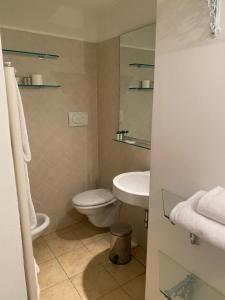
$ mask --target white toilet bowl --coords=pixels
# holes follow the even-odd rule
[[[41,213],[36,213],[37,219],[37,226],[31,230],[32,238],[32,240],[34,240],[40,236],[41,236],[42,232],[47,228],[50,222],[50,221],[49,217],[45,214]]]
[[[112,193],[108,190],[104,189],[98,189],[94,190],[90,190],[79,194],[74,196],[72,200],[72,204],[75,209],[80,213],[87,216],[90,222],[97,227],[102,227],[102,228],[111,226],[114,223],[119,220],[119,215],[121,202],[114,197]]]

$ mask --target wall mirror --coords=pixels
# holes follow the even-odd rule
[[[139,142],[148,145],[146,148],[150,148],[151,134],[152,112],[153,99],[154,79],[155,46],[155,24],[152,24],[131,32],[121,35],[120,40],[120,105],[119,128],[120,131],[129,131],[126,134],[127,141],[131,144],[135,144]]]

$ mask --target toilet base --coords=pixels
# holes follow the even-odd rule
[[[36,213],[37,219],[37,226],[31,230],[32,238],[32,240],[34,240],[41,236],[43,231],[47,228],[50,222],[50,221],[49,217],[45,214],[41,213]]]
[[[101,228],[106,228],[111,226],[111,225],[119,220],[121,202],[117,200],[112,203],[108,205],[99,207],[84,208],[79,207],[75,207],[78,211],[80,213],[87,216],[88,220],[95,226]]]

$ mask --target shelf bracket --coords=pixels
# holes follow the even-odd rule
[[[193,245],[197,245],[195,246],[200,245],[200,240],[198,236],[192,233],[190,233],[190,243]]]
[[[220,22],[221,2],[221,0],[207,0],[208,4],[210,20],[210,27],[211,33],[213,36],[217,36],[221,31]]]

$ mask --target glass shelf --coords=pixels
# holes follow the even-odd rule
[[[184,198],[180,196],[163,189],[162,190],[162,196],[163,204],[164,216],[169,219],[170,219],[170,214],[173,208],[179,203],[186,200]]]
[[[159,251],[159,284],[160,292],[164,295],[166,299],[173,300],[225,300],[225,296],[214,288],[212,287],[195,275],[187,270],[171,258],[165,254]]]
[[[153,68],[156,66],[153,64],[149,64],[135,63],[131,63],[128,65],[132,67],[143,68]]]
[[[41,59],[55,59],[59,57],[59,55],[47,53],[37,52],[24,51],[20,50],[10,49],[5,49],[6,48],[2,49],[2,50],[4,54],[12,54],[28,56],[37,57]]]
[[[129,145],[131,145],[137,147],[143,148],[149,150],[151,150],[151,147],[150,142],[129,137],[127,137],[122,140],[117,140],[119,139],[113,138],[112,140],[117,142],[122,143]]]
[[[19,87],[26,88],[57,88],[62,86],[55,84],[51,84],[35,85],[30,85],[18,84]]]
[[[129,87],[130,90],[153,90],[153,88],[149,88],[135,87]]]

